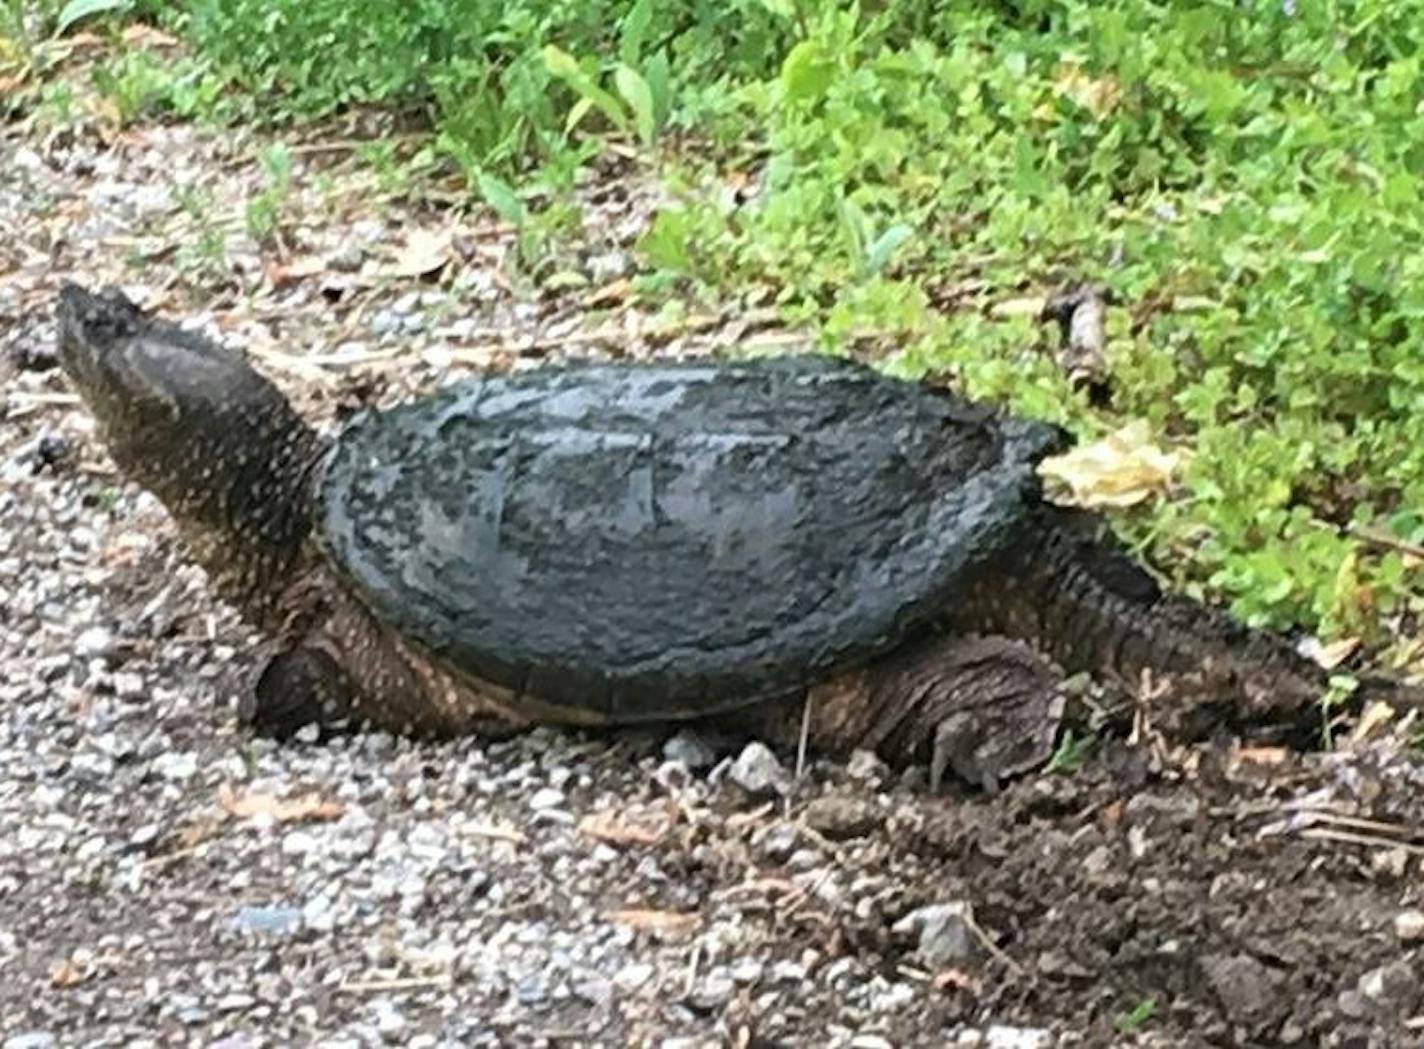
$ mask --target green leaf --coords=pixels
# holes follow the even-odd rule
[[[652,147],[657,128],[653,94],[647,81],[633,69],[626,65],[619,65],[615,72],[615,84],[619,93],[627,103],[633,114],[636,128],[639,136],[645,146]]]
[[[690,224],[685,212],[675,209],[659,211],[647,230],[637,243],[636,251],[654,268],[684,274],[691,270],[691,261],[687,246],[690,233]]]
[[[669,62],[666,51],[660,50],[648,60],[644,68],[644,75],[652,95],[655,126],[661,128],[665,126],[671,111],[671,90]]]
[[[125,11],[132,7],[132,0],[71,0],[61,11],[56,21],[55,34],[62,34],[75,23],[85,18],[98,14]]]
[[[593,108],[592,101],[586,98],[580,98],[571,108],[565,122],[564,129],[565,134],[570,133]]]
[[[627,112],[617,99],[598,85],[573,56],[553,45],[546,45],[541,52],[545,66],[549,73],[567,84],[586,104],[581,107],[576,105],[565,125],[566,133],[576,126],[592,105],[618,130],[625,130],[628,123]]]
[[[541,53],[546,69],[551,75],[567,81],[582,75],[577,61],[573,56],[554,45],[545,45]]]
[[[870,274],[879,274],[886,266],[895,252],[913,233],[913,228],[905,224],[897,224],[887,229],[869,245],[866,251],[865,264]]]
[[[837,212],[850,245],[852,258],[863,275],[868,269],[868,246],[871,236],[870,220],[859,206],[847,198],[842,198],[837,203]]]
[[[780,79],[786,99],[795,102],[814,102],[822,97],[834,79],[834,66],[823,53],[819,41],[805,40],[795,45],[787,55],[782,65]]]
[[[625,64],[634,65],[639,63],[654,9],[651,0],[637,0],[622,21],[620,28],[619,56]]]
[[[483,198],[502,219],[516,226],[522,226],[525,219],[525,212],[522,202],[513,187],[494,175],[481,171],[476,174],[477,185]]]

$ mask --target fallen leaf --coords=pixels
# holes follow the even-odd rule
[[[1288,754],[1287,748],[1272,746],[1257,746],[1255,747],[1238,747],[1235,752],[1235,757],[1243,763],[1272,766],[1282,765],[1287,760]]]
[[[136,47],[149,47],[157,49],[168,48],[177,46],[178,40],[165,32],[143,23],[132,23],[125,27],[122,33],[122,39],[126,44]]]
[[[982,987],[981,981],[971,974],[956,968],[949,968],[938,973],[933,977],[932,984],[935,989],[943,991],[954,990],[962,990],[976,997],[981,993]]]
[[[393,276],[410,278],[428,275],[441,269],[451,258],[451,232],[447,230],[436,231],[417,229],[410,234],[405,246],[397,256],[389,271]]]
[[[611,912],[605,916],[608,920],[639,931],[653,932],[669,936],[686,935],[696,930],[701,925],[701,918],[699,914],[646,909],[627,909]]]
[[[1374,701],[1366,708],[1349,737],[1349,746],[1356,746],[1378,737],[1386,727],[1394,720],[1395,710],[1385,701]]]
[[[314,792],[291,798],[280,798],[263,792],[249,792],[239,796],[229,785],[223,784],[218,791],[219,802],[229,814],[239,819],[268,816],[280,823],[309,821],[316,822],[336,820],[344,814],[344,806],[338,802],[322,798]]]
[[[579,824],[580,832],[594,839],[611,845],[624,846],[634,845],[643,846],[654,845],[662,839],[666,827],[653,827],[628,819],[612,810],[588,815]]]
[[[87,979],[88,973],[81,967],[68,958],[61,961],[52,967],[49,975],[51,985],[58,988],[66,988],[75,986]]]
[[[1113,77],[1094,78],[1089,76],[1076,61],[1069,60],[1060,65],[1055,80],[1055,87],[1059,93],[1068,97],[1100,119],[1110,114],[1117,104],[1121,92],[1118,84]]]
[[[264,268],[264,275],[273,288],[280,288],[298,280],[324,273],[327,265],[324,260],[316,256],[306,255],[293,258],[285,262],[269,261]]]
[[[1040,317],[1048,300],[1043,296],[1032,296],[1007,299],[990,305],[989,314],[992,318],[1001,319],[1019,316]]]
[[[1088,508],[1132,506],[1166,490],[1179,463],[1179,455],[1163,451],[1152,443],[1147,422],[1138,419],[1099,441],[1077,447],[1062,455],[1044,459],[1038,466],[1039,475],[1050,482],[1049,499],[1057,504]]]
[[[1356,636],[1322,644],[1311,637],[1300,649],[1322,668],[1328,670],[1335,669],[1348,659],[1360,646],[1362,640]]]
[[[582,299],[581,305],[586,308],[619,304],[626,300],[631,290],[631,282],[626,278],[619,278],[591,292]]]

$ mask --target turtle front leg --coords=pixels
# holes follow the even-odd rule
[[[529,726],[528,719],[518,714],[491,689],[448,672],[429,653],[418,652],[393,629],[381,623],[336,581],[318,576],[293,585],[286,604],[293,610],[274,645],[276,652],[259,673],[250,694],[239,707],[239,717],[259,733],[285,739],[307,725],[315,724],[323,733],[375,729],[403,735],[444,738],[469,734],[503,737]]]
[[[817,687],[811,691],[813,742],[840,749],[852,746],[872,748],[893,765],[929,760],[931,787],[937,791],[946,771],[992,791],[1002,778],[1040,766],[1052,756],[1065,707],[1061,673],[1046,659],[1026,644],[1003,637],[939,637],[913,642],[857,671]]]

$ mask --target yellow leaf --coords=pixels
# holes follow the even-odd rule
[[[451,231],[433,231],[418,229],[410,234],[405,247],[396,258],[390,270],[391,274],[398,277],[420,277],[437,271],[449,261],[451,245]]]
[[[1048,498],[1058,504],[1089,508],[1132,506],[1166,490],[1179,463],[1179,454],[1163,451],[1152,443],[1146,421],[1136,420],[1099,441],[1077,447],[1062,455],[1045,459],[1039,464],[1038,472],[1049,484]]]
[[[1116,106],[1120,96],[1120,90],[1116,81],[1112,77],[1090,78],[1075,61],[1069,60],[1060,66],[1055,79],[1055,87],[1060,93],[1069,97],[1079,105],[1100,119],[1110,114]]]
[[[700,926],[701,919],[699,914],[645,909],[627,909],[612,912],[607,915],[608,920],[641,931],[653,932],[668,936],[684,935],[693,932]]]
[[[338,819],[344,812],[344,806],[338,802],[322,798],[314,793],[291,798],[279,798],[273,795],[259,792],[248,792],[239,796],[230,786],[224,784],[218,788],[219,802],[230,815],[239,818],[248,818],[265,815],[280,823],[314,821],[328,821]]]
[[[605,811],[587,816],[579,824],[579,832],[598,841],[617,846],[651,846],[661,840],[666,828],[648,825],[612,811]]]

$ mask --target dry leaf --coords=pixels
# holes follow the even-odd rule
[[[1286,763],[1289,753],[1286,748],[1274,746],[1259,746],[1255,747],[1240,747],[1235,750],[1235,757],[1241,762],[1250,764],[1276,766]]]
[[[1001,319],[1019,316],[1039,317],[1044,310],[1047,300],[1045,296],[1031,296],[1003,300],[992,305],[989,310],[989,315],[995,319]]]
[[[1365,709],[1349,738],[1349,745],[1356,746],[1378,737],[1395,718],[1395,710],[1386,701],[1374,701]]]
[[[1076,61],[1069,60],[1060,65],[1055,80],[1055,88],[1059,93],[1068,97],[1100,119],[1110,114],[1116,106],[1120,96],[1120,88],[1113,77],[1090,78]]]
[[[586,308],[614,305],[624,302],[627,298],[631,290],[631,281],[626,278],[619,278],[589,293],[583,298],[581,305]]]
[[[1302,651],[1322,668],[1328,670],[1335,669],[1348,659],[1360,647],[1361,639],[1357,637],[1350,637],[1323,644],[1312,638],[1301,646]]]
[[[637,845],[646,846],[654,845],[662,839],[666,827],[652,827],[629,820],[612,810],[588,815],[579,824],[580,832],[601,842],[619,846]]]
[[[1050,483],[1048,497],[1056,503],[1087,508],[1132,506],[1166,490],[1179,463],[1179,454],[1164,452],[1152,443],[1147,422],[1138,419],[1100,441],[1077,447],[1062,455],[1045,459],[1039,464],[1038,473]]]
[[[274,795],[258,792],[249,792],[239,796],[230,786],[225,784],[219,787],[218,795],[220,804],[232,816],[242,819],[265,815],[281,823],[307,821],[331,821],[341,817],[346,809],[338,802],[321,798],[318,794],[313,793],[291,798],[279,798]]]
[[[157,49],[168,48],[177,46],[178,40],[166,33],[149,25],[141,23],[132,23],[125,27],[122,33],[122,38],[125,43],[134,47],[149,47]]]
[[[428,275],[441,269],[451,258],[451,232],[447,230],[434,231],[418,229],[411,233],[403,250],[399,253],[389,271],[392,276],[410,278]]]
[[[324,273],[326,269],[326,262],[317,256],[306,255],[296,257],[284,262],[271,261],[264,266],[264,275],[273,288],[279,288],[298,280]]]
[[[936,989],[942,991],[961,990],[977,997],[982,991],[981,981],[973,975],[957,968],[950,968],[939,972],[932,978],[932,986]]]
[[[653,932],[669,936],[685,935],[694,932],[701,924],[700,914],[645,909],[626,909],[609,913],[606,917],[610,921],[641,931]]]
[[[52,967],[49,975],[51,985],[58,988],[66,988],[74,986],[84,981],[89,976],[86,971],[71,960],[66,959],[61,961]]]

